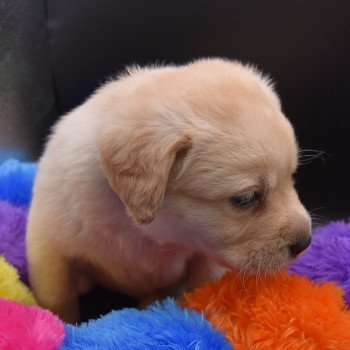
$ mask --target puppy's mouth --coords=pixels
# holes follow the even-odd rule
[[[233,251],[230,257],[226,255],[226,267],[239,272],[254,274],[274,274],[286,268],[301,254],[306,250],[311,243],[311,235],[301,235],[296,241],[291,244],[284,240],[265,242],[265,245],[259,248],[258,247],[254,250],[249,251],[244,254],[238,250],[235,255]],[[246,243],[244,248],[249,247]],[[250,242],[250,247],[254,244]]]
[[[226,259],[222,263],[225,267],[236,272],[240,274],[248,275],[258,275],[262,274],[271,275],[277,273],[282,270],[286,268],[294,261],[294,257],[290,254],[288,249],[281,250],[277,251],[269,251],[265,249],[261,249],[250,253],[244,258],[240,260],[236,260]]]

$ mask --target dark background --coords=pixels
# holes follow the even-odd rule
[[[286,114],[294,124],[301,148],[325,151],[324,156],[300,168],[296,183],[301,196],[308,209],[328,219],[349,217],[350,209],[347,200],[350,193],[350,184],[348,180],[350,145],[350,2],[346,0],[273,0],[269,1],[255,0],[236,1],[232,0],[207,1],[203,0],[154,0],[150,1],[138,0],[38,0],[31,2],[0,0],[1,27],[0,46],[0,146],[19,150],[32,160],[38,157],[50,126],[58,117],[84,101],[95,88],[128,64],[167,63],[183,63],[195,58],[209,56],[220,56],[254,63],[274,78]]]
[[[291,0],[260,1],[256,0],[240,1],[225,0],[215,1],[192,0],[176,1],[129,1],[95,1],[77,0],[49,1],[48,11],[53,69],[59,112],[66,112],[84,100],[105,78],[131,63],[146,64],[150,62],[183,63],[195,57],[220,56],[256,63],[264,71],[270,73],[276,82],[285,112],[295,126],[301,148],[312,149],[324,151],[324,163],[320,158],[300,169],[297,184],[306,206],[315,213],[331,218],[339,218],[350,216],[350,208],[347,201],[350,189],[347,173],[350,167],[350,19],[350,3],[346,1],[305,1]]]
[[[49,128],[59,115],[68,111],[84,101],[95,88],[128,64],[167,63],[183,63],[198,57],[220,56],[254,63],[274,78],[286,114],[295,126],[301,148],[325,151],[324,156],[300,168],[297,178],[297,188],[306,207],[327,219],[346,218],[350,216],[349,198],[350,194],[350,89],[350,2],[346,0],[211,0],[98,0],[38,0],[27,2],[20,0],[0,0],[0,150],[15,151],[21,158],[38,159]]]

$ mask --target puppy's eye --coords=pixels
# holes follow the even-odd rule
[[[254,191],[238,196],[230,198],[231,203],[235,205],[243,208],[247,208],[252,206],[259,202],[259,194],[255,191]]]

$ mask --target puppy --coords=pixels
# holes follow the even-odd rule
[[[160,295],[176,295],[220,276],[227,268],[269,273],[283,268],[310,243],[310,219],[294,188],[293,178],[298,162],[298,149],[292,126],[283,114],[279,100],[268,80],[257,70],[234,61],[218,59],[204,59],[182,66],[144,68],[134,67],[116,80],[108,82],[79,107],[61,118],[54,129],[39,164],[27,228],[27,246],[31,286],[39,303],[57,313],[68,323],[79,320],[78,296],[97,283],[148,302]]]

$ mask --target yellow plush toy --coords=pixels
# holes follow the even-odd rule
[[[6,261],[4,257],[0,255],[0,298],[3,298],[11,300],[30,305],[36,305],[36,302],[34,298],[32,293],[24,283],[20,281],[18,273],[16,269]]]

